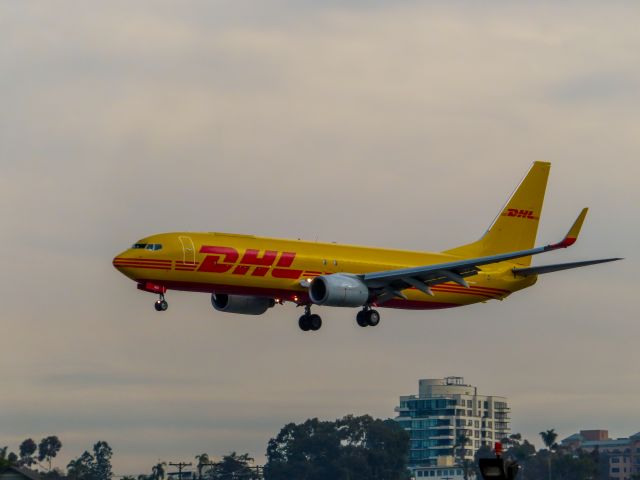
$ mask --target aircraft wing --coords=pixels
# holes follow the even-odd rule
[[[500,254],[431,265],[375,272],[360,275],[360,277],[367,286],[374,290],[379,290],[378,303],[386,301],[394,297],[406,298],[402,290],[413,287],[429,295],[434,295],[429,286],[452,281],[467,288],[470,287],[463,277],[475,275],[480,271],[479,267],[485,265],[543,253],[562,248],[567,248],[575,243],[587,213],[588,209],[584,208],[563,240],[557,243],[531,249]]]
[[[522,268],[515,268],[512,270],[515,275],[525,277],[533,275],[548,273],[569,269],[577,268],[585,266],[621,260],[623,258],[608,258],[606,259],[601,259],[585,261],[558,264],[546,265]]]

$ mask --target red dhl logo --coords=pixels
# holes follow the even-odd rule
[[[198,272],[225,273],[230,272],[235,275],[245,275],[250,272],[251,276],[265,277],[271,270],[271,276],[276,278],[299,279],[304,270],[289,269],[296,256],[296,252],[281,252],[270,250],[261,251],[254,249],[247,249],[241,257],[239,251],[231,247],[219,246],[202,246],[198,252],[208,254],[198,268]]]
[[[534,217],[534,212],[530,210],[523,210],[519,209],[509,208],[503,212],[502,216],[522,218],[536,220],[540,218],[535,216]]]

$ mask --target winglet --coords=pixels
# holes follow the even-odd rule
[[[552,249],[566,248],[574,244],[578,237],[582,226],[588,211],[588,208],[584,208],[579,215],[575,221],[567,234],[561,242],[554,244],[550,245],[549,249],[554,250]]]

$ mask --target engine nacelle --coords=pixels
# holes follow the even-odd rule
[[[366,304],[369,299],[370,293],[368,288],[364,282],[355,275],[343,274],[338,273],[327,275],[319,276],[313,279],[309,288],[309,297],[314,304],[330,306],[347,307],[358,307]]]
[[[275,300],[270,298],[259,297],[240,295],[216,294],[211,294],[211,303],[215,310],[227,313],[243,314],[248,315],[259,315],[264,314],[267,310],[275,305]]]

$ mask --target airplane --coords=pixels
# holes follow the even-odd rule
[[[305,308],[297,322],[302,331],[318,331],[322,325],[321,316],[311,313],[311,306],[351,307],[360,309],[356,316],[356,323],[362,327],[379,325],[380,315],[376,308],[417,309],[427,310],[462,306],[495,299],[502,300],[515,292],[534,285],[541,274],[619,260],[611,258],[537,266],[531,266],[531,256],[572,246],[577,239],[588,210],[583,209],[561,242],[534,248],[551,163],[536,161],[484,235],[477,241],[437,253],[407,251],[359,246],[270,238],[242,234],[178,232],[157,234],[142,239],[113,259],[116,269],[137,283],[137,289],[159,295],[154,308],[163,312],[169,307],[165,295],[168,290],[175,290],[210,293],[213,308],[221,312],[259,316],[276,305],[290,302]]]

